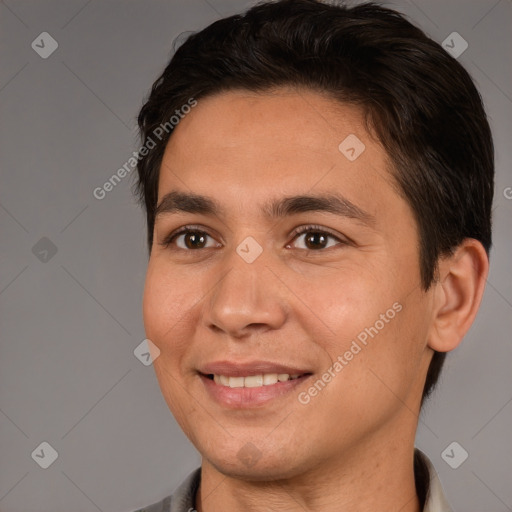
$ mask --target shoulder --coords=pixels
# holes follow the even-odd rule
[[[423,487],[426,493],[426,498],[423,510],[423,512],[453,512],[446,498],[440,481],[437,472],[429,458],[422,452],[416,448],[415,453],[417,463],[416,468],[417,485],[420,479],[425,478],[424,486]],[[417,471],[421,466],[423,470]],[[422,476],[418,475],[423,472]]]
[[[194,510],[195,502],[195,497],[200,481],[200,473],[201,469],[197,468],[185,478],[181,484],[176,489],[173,494],[166,497],[162,500],[134,511],[132,512],[191,512]]]

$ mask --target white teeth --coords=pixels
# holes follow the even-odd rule
[[[294,380],[300,377],[300,374],[295,374],[291,375],[287,374],[261,374],[243,377],[230,377],[222,375],[214,375],[213,379],[216,384],[233,388],[248,387],[258,387],[275,384],[278,382],[285,382],[289,380]]]
[[[258,387],[263,385],[263,375],[256,375],[252,376],[248,376],[244,378],[244,383],[245,387]]]
[[[264,374],[263,377],[263,385],[270,385],[274,384],[278,382],[278,375],[276,374]]]
[[[228,383],[229,387],[233,388],[237,388],[244,387],[244,377],[229,377],[229,381]]]

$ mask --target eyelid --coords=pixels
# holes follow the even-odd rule
[[[338,243],[334,245],[336,246],[326,247],[318,250],[302,249],[308,251],[308,253],[325,253],[334,248],[341,246],[354,245],[354,243],[347,237],[342,235],[334,234],[330,229],[318,225],[310,224],[308,225],[300,226],[293,231],[291,236],[293,237],[290,243],[286,245],[287,249],[300,236],[304,234],[313,233],[319,233],[327,236],[337,241]]]
[[[164,239],[159,245],[167,247],[173,242],[176,237],[182,234],[185,234],[190,231],[202,233],[213,238],[213,236],[209,233],[207,229],[199,225],[185,225],[173,231],[168,235]]]
[[[329,229],[319,225],[309,224],[297,227],[289,236],[292,237],[292,242],[302,234],[310,232],[325,234],[333,238],[342,244],[354,243],[347,237],[341,238],[337,235],[331,232]],[[164,238],[160,245],[167,247],[173,242],[175,238],[190,231],[202,233],[212,238],[214,238],[208,231],[207,229],[199,225],[184,225],[172,232]],[[189,250],[178,248],[176,250],[183,250],[187,252],[192,252],[195,250]],[[321,249],[314,252],[323,252]]]
[[[319,225],[309,224],[307,225],[300,226],[294,230],[290,236],[292,236],[294,240],[298,235],[309,232],[319,232],[323,234],[326,234],[336,239],[341,242],[345,241],[336,234],[335,234],[327,228]]]

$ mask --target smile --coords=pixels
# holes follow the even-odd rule
[[[208,396],[216,403],[224,408],[235,409],[259,408],[271,402],[284,400],[288,397],[294,396],[293,392],[307,380],[312,377],[311,373],[294,374],[276,373],[266,373],[251,375],[226,376],[221,374],[199,374]],[[277,402],[274,407],[278,407]]]
[[[278,382],[285,382],[289,380],[294,380],[300,377],[300,374],[292,374],[294,375],[287,374],[268,373],[264,374],[260,374],[247,376],[229,376],[213,374],[208,375],[207,377],[214,380],[215,383],[221,386],[232,388],[243,388],[241,387],[252,388],[274,385]]]

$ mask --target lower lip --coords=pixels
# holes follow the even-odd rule
[[[201,379],[211,397],[221,405],[233,408],[247,408],[262,405],[272,400],[290,393],[293,390],[311,376],[310,374],[302,376],[296,379],[280,382],[270,385],[255,387],[251,388],[249,387],[231,388],[227,386],[216,384],[214,380],[200,374]]]

